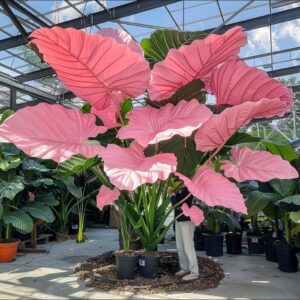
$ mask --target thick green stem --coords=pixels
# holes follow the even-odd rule
[[[10,239],[11,235],[11,224],[7,224],[6,227],[6,232],[5,237],[7,240]]]
[[[284,216],[285,232],[286,240],[288,243],[289,244],[290,244],[291,236],[290,228],[289,223],[289,214],[287,213],[285,213]]]
[[[78,218],[79,217],[78,229],[78,233],[77,240],[78,242],[82,242],[84,241],[83,237],[84,221],[85,217],[84,219],[84,213],[79,212]]]

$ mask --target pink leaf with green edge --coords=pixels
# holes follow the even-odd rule
[[[231,61],[223,64],[213,70],[210,78],[209,87],[206,83],[206,90],[216,95],[217,100],[216,104],[221,105],[225,104],[230,105],[237,105],[249,101],[257,102],[264,98],[275,99],[273,98],[278,98],[287,104],[289,109],[293,103],[293,92],[283,84],[274,79],[268,77],[267,73],[254,67],[249,67],[242,61]]]
[[[206,167],[202,166],[198,170],[192,179],[189,178],[177,172],[174,174],[182,180],[189,191],[193,195],[204,202],[209,206],[221,206],[232,209],[238,212],[245,213],[246,215],[247,211],[243,197],[238,188],[235,184],[231,182],[221,174],[214,171]]]
[[[81,30],[77,30],[72,28],[64,29],[57,27],[38,29],[31,34],[32,42],[36,44],[44,59],[57,73],[59,79],[63,82],[64,86],[81,98],[87,101],[91,104],[98,110],[102,110],[110,106],[112,100],[113,94],[120,92],[125,96],[135,97],[143,93],[146,88],[147,88],[150,76],[150,70],[148,62],[139,54],[133,51],[125,44],[118,44],[112,37],[103,37],[98,34],[87,34]]]
[[[103,126],[95,126],[96,117],[91,114],[83,114],[78,110],[72,109],[68,109],[61,105],[42,103],[32,107],[27,107],[18,111],[4,122],[0,127],[0,138],[14,144],[20,149],[30,156],[37,157],[44,159],[51,159],[57,162],[61,162],[68,159],[75,154],[81,154],[86,157],[90,158],[100,154],[106,148],[96,145],[86,145],[87,138],[94,137],[104,132],[108,129]]]
[[[123,100],[123,97],[121,93],[114,95],[111,104],[106,108],[102,110],[98,110],[94,107],[92,105],[91,112],[100,118],[105,126],[108,128],[113,128],[121,126],[121,124],[117,122],[120,112],[120,106]]]
[[[266,182],[276,178],[279,179],[289,179],[298,178],[299,175],[296,169],[292,167],[288,161],[283,160],[280,156],[271,154],[270,152],[264,151],[260,151],[252,150],[248,148],[233,148],[231,151],[232,157],[232,161],[226,160],[221,161],[222,164],[221,169],[223,170],[226,177],[231,177],[240,182],[248,180],[257,180],[262,182]]]
[[[194,226],[199,226],[203,221],[204,220],[204,216],[203,211],[199,208],[197,206],[193,205],[190,207],[185,203],[182,206],[182,210],[184,215],[188,217],[190,217],[191,221],[196,225]]]
[[[183,137],[187,137],[191,135],[193,131],[199,128],[203,123],[207,121],[212,114],[210,110],[205,105],[201,104],[196,100],[192,100],[188,102],[182,99],[175,107],[173,104],[168,104],[158,109],[148,106],[141,108],[135,109],[126,115],[129,120],[129,125],[122,127],[118,133],[118,138],[123,139],[134,138],[141,146],[145,147],[150,144],[155,144],[161,141],[168,140],[177,134]]]
[[[104,28],[97,32],[97,34],[99,34],[103,37],[111,37],[119,44],[126,44],[132,51],[137,53],[141,55],[142,57],[144,54],[142,48],[139,43],[135,42],[132,38],[126,31],[118,29],[108,28]]]
[[[155,183],[158,179],[165,180],[169,177],[170,173],[175,172],[177,163],[176,156],[172,153],[157,154],[151,157],[145,157],[141,146],[134,141],[129,148],[122,148],[113,144],[108,145],[102,156],[104,163],[104,170],[112,183],[119,189],[132,191],[139,186],[145,183]]]
[[[119,190],[115,188],[112,190],[109,188],[103,185],[102,185],[96,198],[97,203],[97,207],[99,210],[103,210],[104,206],[112,204],[113,202],[117,200],[120,195],[120,191]]]
[[[289,106],[278,98],[273,99],[262,99],[257,102],[246,102],[226,109],[222,112],[220,114],[211,116],[210,119],[199,128],[195,135],[196,149],[205,152],[210,151],[221,146],[241,127],[248,124],[252,119],[263,118],[268,118],[276,116],[276,115],[282,117]]]
[[[236,26],[222,35],[217,35],[213,34],[202,40],[196,40],[189,45],[182,46],[178,49],[171,49],[168,53],[166,59],[161,62],[156,63],[152,71],[152,76],[148,90],[150,99],[154,101],[159,101],[170,98],[177,90],[195,79],[201,79],[207,76],[212,70],[216,66],[228,60],[237,59],[241,47],[247,43],[247,38],[246,34],[240,26]]]

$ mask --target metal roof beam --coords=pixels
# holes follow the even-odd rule
[[[35,88],[25,84],[18,82],[12,78],[0,75],[0,84],[9,88],[23,93],[40,99],[51,103],[55,103],[59,100],[58,99],[57,97],[48,93]]]
[[[289,75],[293,74],[300,73],[300,66],[294,66],[292,67],[291,67],[280,69],[269,71],[267,72],[270,77],[277,77]]]
[[[82,17],[56,24],[58,26],[64,28],[72,27],[75,28],[80,29],[92,26],[103,23],[109,21],[114,20],[132,15],[149,10],[153,9],[180,1],[181,0],[163,0],[165,1],[157,0],[137,0],[139,1],[132,2],[110,9],[106,12],[105,10]],[[4,50],[26,44],[26,42],[22,36],[20,35],[2,40],[0,42],[0,50]]]

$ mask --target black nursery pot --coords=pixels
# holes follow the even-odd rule
[[[276,238],[272,237],[272,233],[269,233],[264,235],[265,245],[265,254],[266,260],[274,262],[277,262],[278,260],[277,256],[277,252],[275,244]]]
[[[154,278],[157,276],[159,264],[159,257],[155,256],[149,256],[141,255],[139,259],[139,269],[140,275],[146,278]]]
[[[242,237],[241,233],[227,233],[226,236],[226,245],[227,253],[236,255],[237,254],[241,254],[242,252]]]
[[[264,252],[264,240],[262,236],[254,235],[248,235],[247,238],[248,247],[249,255],[254,254],[263,254]]]
[[[121,256],[117,255],[116,258],[116,259],[117,279],[133,279],[135,274],[136,268],[136,264],[138,256]]]
[[[293,273],[298,271],[298,260],[296,254],[296,249],[287,244],[281,243],[277,243],[276,246],[278,262],[279,266],[279,270],[283,272]]]
[[[212,234],[204,234],[205,251],[208,256],[216,257],[223,256],[223,235],[221,234],[216,235]]]
[[[195,229],[194,236],[194,240],[195,250],[198,251],[205,251],[204,236],[202,231],[196,230]]]

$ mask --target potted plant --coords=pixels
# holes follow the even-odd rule
[[[276,204],[284,210],[283,220],[284,226],[285,236],[285,240],[278,241],[276,244],[277,253],[279,269],[284,272],[292,273],[298,271],[298,259],[296,255],[297,249],[293,242],[293,238],[299,234],[300,230],[299,226],[300,222],[300,195],[293,195],[280,200]]]
[[[284,115],[292,106],[292,96],[288,89],[262,71],[248,66],[238,58],[239,49],[247,43],[247,36],[241,27],[237,26],[220,36],[214,35],[207,36],[201,32],[189,32],[158,30],[139,45],[122,31],[107,29],[91,35],[76,29],[55,27],[38,29],[31,34],[31,42],[38,48],[44,59],[57,73],[64,86],[89,103],[89,108],[81,111],[44,103],[18,111],[0,126],[0,139],[13,143],[30,155],[45,159],[52,159],[60,164],[78,153],[88,158],[98,157],[99,161],[94,170],[101,183],[109,188],[108,194],[114,194],[119,191],[128,205],[119,209],[124,209],[143,246],[152,255],[173,221],[162,230],[164,224],[173,208],[168,208],[170,201],[165,192],[176,175],[193,195],[210,206],[226,207],[242,213],[247,213],[244,200],[234,181],[239,181],[275,178],[282,176],[296,177],[293,168],[275,155],[266,156],[266,151],[256,151],[246,147],[233,147],[256,139],[246,134],[238,133],[239,128],[249,124],[252,119],[267,118]],[[215,170],[214,165],[222,148],[231,149],[230,160],[219,161],[220,170]],[[216,105],[205,105],[205,91],[216,95]],[[250,80],[253,76],[259,79],[250,87],[239,82]],[[218,231],[219,219],[210,222],[214,231]],[[140,103],[138,108],[133,108],[131,97]],[[278,91],[272,97],[268,99],[269,91]],[[251,99],[244,99],[251,89]],[[162,48],[158,40],[167,41]],[[234,73],[246,76],[228,76]],[[263,169],[257,161],[265,163]],[[274,163],[278,168],[272,171]],[[139,95],[146,95],[141,100]]]
[[[225,237],[226,241],[226,245],[227,253],[236,255],[237,254],[241,254],[242,252],[242,233],[240,225],[236,220],[233,214],[230,214],[230,218],[227,223],[228,226],[230,231],[226,233]]]
[[[205,225],[204,227],[204,224],[201,224],[195,228],[194,237],[195,250],[198,251],[205,251],[204,234],[205,233],[207,233],[207,229]]]

